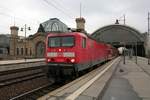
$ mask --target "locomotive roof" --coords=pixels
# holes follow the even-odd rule
[[[89,38],[100,43],[106,44],[107,45],[111,45],[102,41],[99,41],[92,37],[90,34],[78,32],[72,32],[62,33],[58,32],[56,33],[51,33],[53,34],[49,33],[48,36],[62,36],[66,35],[64,36],[71,35],[79,35],[84,37],[88,37]]]
[[[77,32],[70,32],[66,33],[51,33],[53,34],[49,33],[48,36],[61,36],[74,35],[80,35],[85,37],[87,36],[83,33]]]
[[[78,32],[70,32],[64,33],[56,32],[54,33],[49,33],[48,36],[59,36],[57,35],[62,36],[66,35],[64,36],[71,35],[77,35],[77,34],[81,36],[87,37],[98,42],[101,42],[99,41],[98,41],[91,36],[90,34]],[[103,42],[102,41],[102,43],[103,43]]]

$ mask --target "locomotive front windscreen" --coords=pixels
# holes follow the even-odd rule
[[[72,36],[62,37],[58,36],[60,37],[49,37],[48,40],[48,47],[70,47],[74,46],[74,37]]]

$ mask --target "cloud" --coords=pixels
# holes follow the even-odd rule
[[[39,23],[41,23],[51,18],[57,17],[58,18],[69,26],[72,27],[76,27],[75,18],[80,16],[80,3],[82,3],[82,16],[86,18],[86,30],[90,33],[101,27],[106,25],[113,24],[117,18],[119,18],[124,14],[126,15],[126,19],[127,25],[132,26],[143,32],[147,31],[147,12],[150,11],[150,5],[149,7],[150,1],[148,0],[46,0],[51,3],[49,4],[47,3],[43,0],[3,0],[5,1],[1,1],[0,8],[0,19],[2,19],[1,23],[0,24],[0,32],[3,33],[8,33],[10,32],[9,27],[10,26],[14,24],[14,18],[15,16],[15,21],[17,26],[21,27],[25,24],[31,26],[32,30],[29,34],[34,34],[37,30]],[[51,5],[55,5],[55,7],[53,6]],[[122,23],[124,22],[119,22]]]

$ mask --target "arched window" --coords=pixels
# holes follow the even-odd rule
[[[17,50],[17,55],[19,55],[19,48],[17,48],[17,49],[16,52]]]
[[[21,55],[23,55],[23,48],[21,48]]]
[[[30,47],[30,57],[32,55],[32,51]]]
[[[3,54],[3,50],[1,48],[0,50],[0,54]]]
[[[45,51],[45,46],[44,42],[38,42],[36,46],[36,56],[39,57],[44,57]]]
[[[59,27],[58,23],[54,22],[55,23],[52,23],[51,27],[51,31],[59,31]]]

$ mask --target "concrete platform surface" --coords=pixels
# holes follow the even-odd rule
[[[150,100],[150,74],[149,76],[150,70],[150,65],[147,64],[147,60],[146,58],[138,57],[137,60],[137,65],[135,62],[135,57],[131,59],[130,60],[127,56],[125,62],[125,64],[123,64],[123,58],[122,60],[119,65],[119,66],[107,88],[104,93],[102,100]]]
[[[0,65],[13,64],[20,63],[33,62],[41,61],[45,61],[45,59],[43,58],[39,59],[28,59],[24,60],[26,59],[16,60],[4,60],[0,61]]]
[[[45,63],[44,59],[27,59],[26,61],[24,60],[14,60],[0,61],[0,72],[12,70],[25,68],[34,67],[43,66],[47,64]]]

